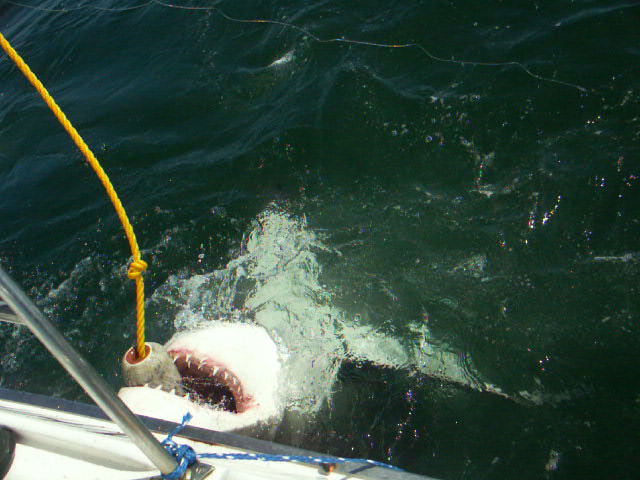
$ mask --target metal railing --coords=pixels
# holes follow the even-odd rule
[[[106,382],[84,358],[70,345],[56,328],[41,312],[4,270],[0,266],[0,297],[5,303],[0,303],[0,320],[26,325],[56,359],[73,377],[104,412],[108,415],[163,474],[171,474],[176,468],[177,464],[174,458],[115,394]]]

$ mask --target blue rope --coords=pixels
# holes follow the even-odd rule
[[[168,434],[167,438],[162,443],[165,449],[175,457],[178,462],[178,464],[175,470],[169,474],[163,474],[162,477],[167,480],[180,480],[184,475],[187,469],[197,461],[197,454],[189,445],[179,445],[173,440],[173,436],[179,433],[187,424],[191,420],[192,416],[190,413],[186,413],[183,418],[181,425]]]
[[[206,454],[197,454],[198,458],[210,458],[232,460],[255,460],[279,462],[287,462],[294,461],[313,464],[328,464],[351,463],[359,463],[386,468],[399,471],[403,471],[402,469],[385,463],[369,459],[355,458],[329,457],[306,456],[298,455],[276,455],[253,453],[208,453]]]
[[[366,459],[357,458],[329,457],[294,455],[277,455],[254,453],[215,453],[197,454],[189,445],[179,445],[173,440],[173,436],[177,434],[185,427],[192,417],[188,412],[183,418],[182,424],[168,434],[167,438],[161,444],[175,457],[178,462],[178,466],[172,473],[161,476],[167,480],[177,480],[181,479],[187,469],[196,462],[198,458],[208,458],[228,460],[254,460],[278,462],[289,462],[294,461],[312,464],[319,464],[360,463],[399,471],[403,471],[402,469],[382,462]]]

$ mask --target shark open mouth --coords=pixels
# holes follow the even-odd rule
[[[122,370],[126,386],[120,390],[119,396],[135,413],[178,423],[187,411],[193,415],[190,425],[220,431],[231,431],[253,427],[277,419],[282,409],[279,402],[281,361],[276,344],[264,328],[248,323],[211,322],[207,327],[176,333],[165,346],[157,345],[157,352],[162,352],[167,363],[173,361],[176,367],[162,371],[162,366],[151,363],[151,375],[144,369],[138,379],[133,373],[133,369]],[[125,358],[123,365],[129,365]]]
[[[231,413],[243,413],[251,407],[251,396],[245,393],[241,382],[231,370],[221,363],[210,357],[203,355],[196,351],[175,348],[168,351],[172,358],[182,378],[183,391],[188,395],[190,400],[201,405],[224,410]]]

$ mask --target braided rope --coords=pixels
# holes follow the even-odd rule
[[[321,456],[289,455],[280,455],[256,453],[209,453],[197,454],[191,446],[178,444],[173,440],[173,436],[179,433],[189,422],[192,418],[191,413],[186,413],[180,425],[170,432],[162,444],[177,460],[178,466],[175,471],[162,477],[166,480],[174,480],[182,478],[188,467],[196,463],[199,458],[205,458],[225,460],[248,460],[274,462],[297,462],[327,466],[330,472],[336,464],[355,463],[384,468],[402,472],[402,469],[382,462],[368,459]]]
[[[44,86],[26,63],[9,43],[1,32],[0,34],[0,43],[3,49],[39,93],[45,102],[87,160],[101,181],[111,201],[124,228],[134,259],[129,268],[128,277],[136,281],[137,333],[137,349],[138,358],[144,358],[146,354],[144,330],[145,319],[144,312],[144,282],[142,274],[147,269],[147,263],[142,260],[134,231],[124,208],[109,178],[93,153]]]

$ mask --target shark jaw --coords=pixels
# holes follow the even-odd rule
[[[189,425],[220,431],[236,430],[268,422],[278,418],[282,410],[278,404],[278,397],[281,363],[276,345],[264,328],[253,324],[214,322],[214,324],[202,329],[176,334],[165,347],[173,358],[182,378],[183,395],[163,390],[161,386],[151,388],[147,386],[125,387],[120,390],[119,396],[135,413],[179,423],[186,412],[190,412],[194,416]]]
[[[173,359],[182,379],[182,388],[187,393],[186,397],[201,405],[205,404],[214,405],[218,408],[233,413],[244,413],[253,407],[252,396],[244,392],[242,383],[227,366],[199,351],[184,348],[182,349],[173,349],[168,352]]]

